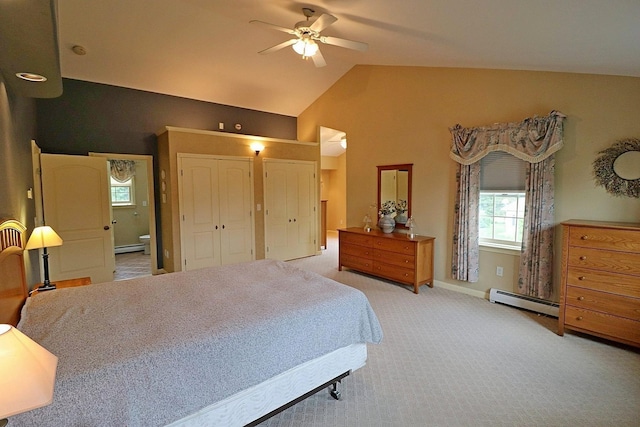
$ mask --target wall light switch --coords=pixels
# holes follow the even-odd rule
[[[33,199],[33,189],[31,188],[29,188],[27,192],[27,195],[28,199]]]
[[[496,271],[496,275],[502,277],[503,275],[503,267],[499,266],[497,266]]]
[[[261,204],[257,204],[256,209],[257,211],[261,211]]]
[[[224,130],[224,124],[223,122],[219,122],[219,130]]]

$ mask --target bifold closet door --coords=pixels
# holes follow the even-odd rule
[[[181,157],[180,172],[181,226],[182,270],[192,270],[207,267],[221,265],[220,242],[220,221],[218,203],[218,163],[215,159],[192,157]]]
[[[254,258],[253,249],[251,162],[245,159],[218,159],[207,156],[180,156],[180,190],[182,270],[190,270],[213,266],[249,261]]]
[[[317,212],[316,181],[315,164],[310,162],[264,161],[265,175],[265,230],[266,258],[285,260],[298,258],[315,254],[317,243],[317,228],[316,224]]]

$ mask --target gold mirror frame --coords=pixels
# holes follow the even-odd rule
[[[625,196],[633,198],[640,198],[640,178],[634,179],[627,179],[623,178],[615,171],[614,166],[617,159],[622,155],[628,152],[635,151],[640,151],[640,139],[636,138],[631,138],[618,141],[608,148],[599,152],[599,156],[593,163],[594,178],[597,184],[605,187],[606,191],[616,196]]]
[[[398,164],[394,165],[387,165],[377,166],[378,170],[378,181],[377,204],[378,210],[382,205],[381,195],[382,193],[382,175],[384,171],[407,171],[407,218],[411,218],[412,206],[412,168],[413,164]],[[406,227],[405,224],[397,223],[395,227]]]

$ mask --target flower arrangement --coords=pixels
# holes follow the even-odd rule
[[[405,213],[408,209],[408,205],[406,200],[399,200],[399,202],[396,206],[396,209],[399,214],[401,214]]]
[[[395,202],[391,201],[388,201],[384,202],[379,210],[379,214],[380,216],[389,215],[396,212],[396,206]]]

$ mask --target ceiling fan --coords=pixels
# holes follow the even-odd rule
[[[302,55],[303,59],[312,58],[316,67],[321,67],[326,66],[326,62],[323,57],[319,49],[317,42],[365,52],[368,48],[368,44],[361,42],[348,40],[335,37],[320,35],[322,31],[335,22],[337,18],[331,15],[324,13],[314,21],[309,20],[315,13],[314,9],[306,8],[302,8],[303,13],[307,19],[303,21],[296,23],[293,29],[289,29],[276,25],[256,20],[249,21],[251,22],[292,35],[296,37],[267,49],[260,51],[259,54],[268,54],[291,45],[298,54]]]

